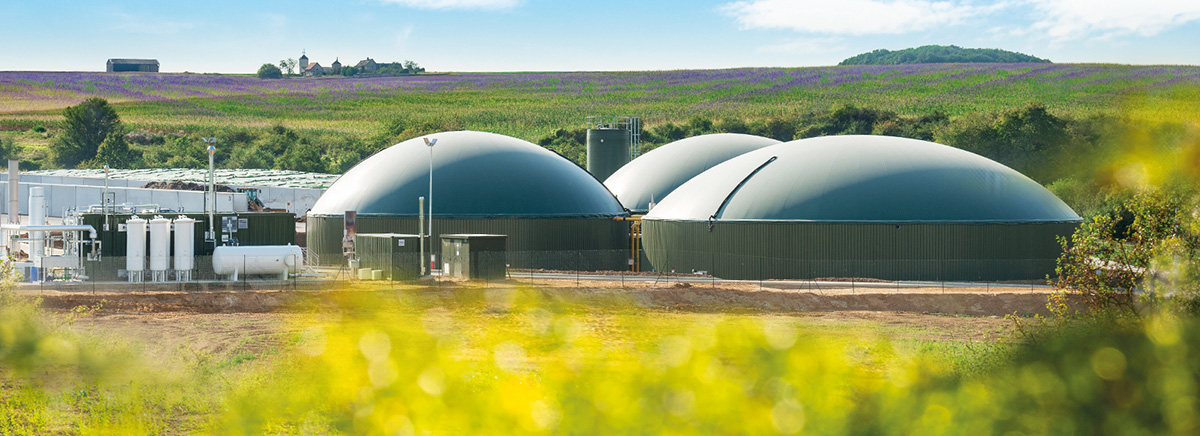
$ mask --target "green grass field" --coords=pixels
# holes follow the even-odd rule
[[[0,326],[1,431],[7,434],[787,434],[1190,434],[1198,426],[1196,360],[1189,357],[1197,337],[1190,321],[1170,316],[1154,317],[1143,323],[1052,330],[1032,337],[1010,336],[1008,321],[911,314],[801,314],[643,309],[618,296],[575,303],[534,288],[518,287],[482,289],[460,288],[451,293],[415,288],[405,291],[326,291],[292,308],[270,312],[178,313],[95,307],[50,314],[6,296]]]

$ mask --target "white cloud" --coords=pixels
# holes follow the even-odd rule
[[[1152,36],[1172,28],[1200,19],[1200,0],[1031,0],[1039,18],[1032,27],[1043,32],[1051,38],[1057,40],[1066,40],[1092,38],[1106,38],[1125,35]]]
[[[845,49],[842,37],[831,37],[827,38],[800,38],[792,39],[776,44],[760,47],[758,52],[765,52],[791,54],[818,54],[842,51]]]
[[[521,3],[521,0],[381,0],[382,2],[407,7],[422,9],[436,9],[440,10],[451,9],[507,9],[515,7]]]
[[[413,26],[404,26],[396,35],[395,42],[397,46],[405,47],[409,39],[413,32]]]
[[[991,12],[1007,5],[1003,3],[980,7],[953,1],[897,0],[751,0],[728,3],[719,8],[722,12],[733,17],[743,29],[787,29],[811,33],[861,35],[872,34],[897,34],[956,24],[970,17]]]

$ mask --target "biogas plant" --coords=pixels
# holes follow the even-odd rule
[[[436,133],[398,143],[363,161],[323,189],[248,184],[218,191],[213,170],[191,175],[202,191],[154,189],[134,175],[20,173],[10,162],[4,250],[14,257],[25,281],[199,284],[254,280],[415,280],[424,277],[502,279],[522,271],[622,271],[705,275],[728,280],[797,279],[862,279],[940,281],[1038,280],[1052,274],[1062,249],[1056,238],[1070,236],[1082,219],[1043,186],[1004,165],[966,151],[926,141],[884,136],[832,136],[782,142],[746,134],[714,134],[685,138],[641,154],[639,118],[633,117],[588,118],[586,169],[531,142],[494,133],[462,131]]]

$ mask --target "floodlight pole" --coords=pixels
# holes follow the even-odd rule
[[[208,239],[216,246],[217,242],[215,234],[214,219],[216,204],[214,166],[214,160],[216,137],[202,138],[205,143],[209,144],[207,148],[209,160],[209,200],[208,204],[209,214],[209,224]]]
[[[433,272],[433,267],[432,262],[435,243],[432,237],[433,216],[432,209],[433,170],[433,148],[437,141],[437,139],[435,138],[424,137],[423,139],[429,150],[429,190],[428,209],[429,213],[428,228],[428,235],[430,239],[430,271],[431,276]]]

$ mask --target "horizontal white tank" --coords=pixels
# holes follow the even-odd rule
[[[195,225],[196,220],[182,215],[174,220],[174,243],[175,247],[174,264],[175,271],[191,271],[194,267],[194,247]]]
[[[146,220],[138,217],[135,215],[125,222],[127,239],[126,268],[128,272],[140,274],[145,268]]]
[[[215,248],[212,258],[214,272],[219,275],[249,274],[254,275],[281,275],[285,273],[298,274],[303,264],[303,255],[300,247],[292,245],[282,246],[219,246]]]
[[[150,245],[149,258],[149,269],[153,272],[164,272],[168,270],[170,266],[170,227],[171,221],[161,216],[156,216],[148,221]]]

